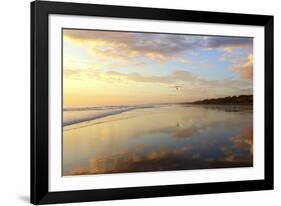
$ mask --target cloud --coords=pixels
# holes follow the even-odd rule
[[[198,49],[219,49],[230,50],[233,48],[248,48],[252,47],[252,38],[231,37],[209,36],[198,36],[174,34],[164,34],[132,32],[121,32],[89,30],[72,30],[66,29],[64,32],[64,36],[66,40],[71,41],[77,44],[89,47],[89,50],[92,55],[102,60],[110,59],[125,62],[130,58],[130,60],[140,57],[144,57],[153,61],[157,61],[161,62],[171,60],[183,63],[190,63],[190,62],[183,53],[190,50],[191,54],[196,54]]]
[[[210,37],[209,39],[208,37],[207,46],[210,48],[227,48],[228,50],[231,48],[251,48],[253,44],[253,40],[252,38],[242,37]]]
[[[231,68],[232,70],[233,71],[238,72],[240,74],[240,78],[246,80],[252,80],[253,78],[253,55],[251,54],[249,54],[247,58],[247,59],[244,60],[233,64]]]
[[[186,71],[181,70],[177,70],[167,75],[158,76],[154,75],[143,75],[139,73],[136,72],[132,73],[122,73],[114,71],[110,71],[105,73],[112,76],[121,77],[122,77],[128,80],[136,82],[149,83],[169,84],[178,83],[176,82],[185,81],[196,81],[197,79],[197,77],[191,73]]]
[[[129,81],[145,83],[152,83],[168,85],[180,84],[181,85],[186,86],[194,88],[231,88],[235,89],[240,88],[247,88],[251,86],[252,85],[248,82],[239,80],[211,80],[203,78],[192,73],[184,70],[177,70],[169,74],[160,76],[152,75],[143,75],[139,73],[136,72],[132,73],[124,73],[113,71],[111,71],[105,72],[105,74],[116,78],[116,80],[121,79],[125,79]]]
[[[185,96],[189,95],[187,99],[202,99],[202,94],[205,98],[212,97],[212,98],[232,95],[252,94],[252,84],[250,81],[225,79],[221,80],[212,80],[201,77],[191,72],[184,70],[176,70],[168,74],[164,75],[145,75],[139,72],[125,73],[117,71],[109,70],[111,71],[102,70],[89,67],[88,69],[79,70],[77,69],[64,69],[64,76],[66,79],[79,80],[94,79],[100,81],[111,83],[120,84],[132,84],[141,83],[142,85],[147,84],[154,85],[157,89],[159,86],[166,89],[168,95],[175,85],[180,85],[181,87],[180,91],[178,91],[177,96],[180,94]]]
[[[104,31],[82,30],[65,30],[64,33],[65,39],[81,45],[89,45],[91,54],[101,59],[104,59],[109,57],[121,61],[125,61],[129,58],[145,57],[151,60],[156,61],[164,61],[175,58],[174,53],[175,51],[180,52],[184,50],[186,44],[179,44],[183,42],[182,37],[176,38],[172,35],[152,34],[137,33],[127,32],[108,32]]]

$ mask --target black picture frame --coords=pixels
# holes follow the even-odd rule
[[[273,173],[273,110],[273,16],[244,14],[225,13],[181,10],[147,8],[101,5],[55,2],[35,1],[31,3],[31,169],[31,199],[31,203],[36,204],[65,203],[72,202],[93,201],[123,199],[185,195],[233,192],[261,190],[268,190],[273,189],[274,182]],[[141,19],[145,19],[215,23],[264,26],[265,30],[265,46],[264,52],[265,62],[264,66],[265,72],[265,118],[264,122],[265,128],[265,141],[264,152],[265,166],[264,171],[266,177],[262,180],[254,180],[208,183],[171,185],[106,189],[80,190],[53,192],[49,192],[48,187],[48,148],[48,133],[49,123],[48,114],[49,110],[48,81],[48,14],[76,15]]]

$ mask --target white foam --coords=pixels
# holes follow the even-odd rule
[[[153,106],[119,106],[117,107],[111,106],[109,107],[103,107],[105,108],[97,107],[89,107],[81,108],[83,107],[75,108],[68,108],[64,109],[64,111],[63,126],[67,126],[83,122],[97,119],[112,115],[114,115],[133,110],[138,109],[150,108]]]

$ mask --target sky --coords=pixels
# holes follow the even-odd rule
[[[152,104],[163,103],[190,102],[205,99],[253,93],[253,39],[249,37],[234,37],[179,34],[168,34],[154,33],[87,30],[63,29],[63,97],[64,107],[73,106],[118,105]]]

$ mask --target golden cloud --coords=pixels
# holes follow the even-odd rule
[[[97,58],[101,60],[107,60],[109,59],[128,63],[128,57],[132,61],[133,58],[141,57],[145,57],[153,61],[157,61],[161,62],[169,60],[175,61],[179,60],[183,63],[189,63],[189,60],[182,59],[176,58],[175,51],[175,47],[174,49],[170,48],[168,42],[163,42],[162,38],[163,39],[162,35],[150,34],[144,34],[146,35],[136,33],[122,32],[93,31],[85,30],[64,30],[64,36],[65,40],[78,45],[82,46],[86,46],[89,50],[90,54]]]
[[[175,34],[160,34],[152,33],[130,32],[105,31],[95,30],[80,30],[64,29],[64,36],[65,40],[83,46],[90,47],[90,52],[95,56],[102,58],[112,58],[122,60],[137,57],[145,57],[154,61],[165,61],[169,60],[178,61],[181,63],[190,63],[183,54],[185,51],[189,51],[193,54],[196,54],[196,49],[221,49],[229,53],[233,48],[251,49],[253,43],[252,38],[238,37],[205,36],[195,36]]]
[[[252,80],[253,78],[253,55],[251,54],[249,54],[246,60],[233,64],[231,69],[234,71],[239,73],[241,78],[241,79],[248,80]]]

